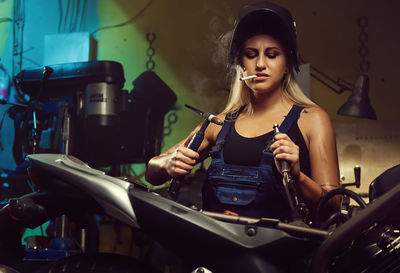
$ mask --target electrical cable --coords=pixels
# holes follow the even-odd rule
[[[58,33],[62,32],[61,31],[62,22],[63,18],[62,0],[58,0],[59,17],[58,29]]]
[[[77,30],[78,23],[79,19],[80,7],[80,0],[75,0],[77,1],[76,6],[75,18],[73,22],[73,31],[76,32]]]
[[[86,16],[87,4],[87,0],[84,0],[83,6],[81,14],[81,18],[79,27],[79,31],[81,31],[81,33],[84,29],[85,24],[86,20]]]
[[[8,113],[10,108],[8,108],[8,109],[4,111],[2,118],[0,122],[0,133],[1,131],[5,117],[7,113]],[[0,139],[0,151],[4,151],[4,148],[1,142],[1,137]]]
[[[70,18],[69,23],[69,29],[68,27],[69,32],[73,32],[73,24],[75,12],[76,6],[76,0],[72,0],[72,5]]]
[[[0,23],[8,22],[12,22],[13,21],[12,18],[4,17],[5,18],[0,18]]]
[[[130,23],[136,19],[138,17],[149,7],[152,2],[152,0],[149,0],[147,4],[135,15],[128,20],[122,23],[114,25],[107,26],[101,27],[97,29],[90,33],[93,35],[98,32],[102,30],[113,28],[121,27],[126,25]]]
[[[22,70],[23,42],[23,34],[25,19],[25,0],[15,0],[13,8],[13,45],[12,68],[12,81],[15,86],[16,81],[15,76]],[[16,85],[17,96],[16,99],[20,102],[26,102],[25,96],[21,90],[20,91]],[[19,60],[16,58],[19,57]]]
[[[64,13],[63,24],[63,32],[66,32],[66,27],[69,14],[70,4],[71,6],[71,2],[72,1],[68,0],[65,15]]]

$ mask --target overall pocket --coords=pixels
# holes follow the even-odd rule
[[[216,195],[218,199],[222,204],[237,205],[244,206],[249,204],[255,200],[257,196],[257,187],[248,187],[244,188],[236,186],[230,185],[218,185],[216,188]]]
[[[257,192],[261,184],[258,180],[259,176],[259,171],[252,169],[240,169],[224,168],[219,178],[215,179],[216,196],[221,204],[237,205],[244,206],[249,204],[255,200],[257,196]]]

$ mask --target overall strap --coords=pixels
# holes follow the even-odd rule
[[[228,134],[231,127],[234,123],[234,122],[244,108],[244,106],[242,106],[239,110],[233,113],[228,113],[225,117],[224,124],[223,122],[222,128],[217,137],[216,142],[216,146],[219,147],[222,145],[225,139]]]
[[[282,123],[279,127],[279,131],[283,133],[287,133],[291,127],[294,122],[296,122],[299,117],[301,112],[304,107],[295,105],[294,104],[286,117]]]
[[[219,133],[216,140],[216,146],[218,147],[222,145],[233,123],[234,122],[226,117],[231,114],[226,114],[228,115],[226,116],[220,132]]]

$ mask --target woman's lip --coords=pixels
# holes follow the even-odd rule
[[[260,81],[267,80],[269,77],[269,75],[263,74],[259,74],[261,75],[257,75],[257,77],[253,79],[256,81]]]

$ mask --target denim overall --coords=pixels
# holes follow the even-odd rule
[[[216,140],[216,144],[210,153],[212,160],[207,172],[207,177],[203,187],[203,209],[206,210],[220,212],[229,211],[237,213],[241,216],[254,217],[258,218],[263,217],[274,218],[284,220],[291,220],[291,212],[286,198],[283,192],[282,177],[276,169],[274,161],[273,153],[266,148],[262,152],[262,156],[258,166],[245,166],[226,164],[223,157],[223,148],[225,139],[235,119],[232,114],[228,114],[225,118],[223,126]],[[285,119],[279,128],[281,133],[287,133],[290,128],[297,120],[303,107],[293,106]]]

